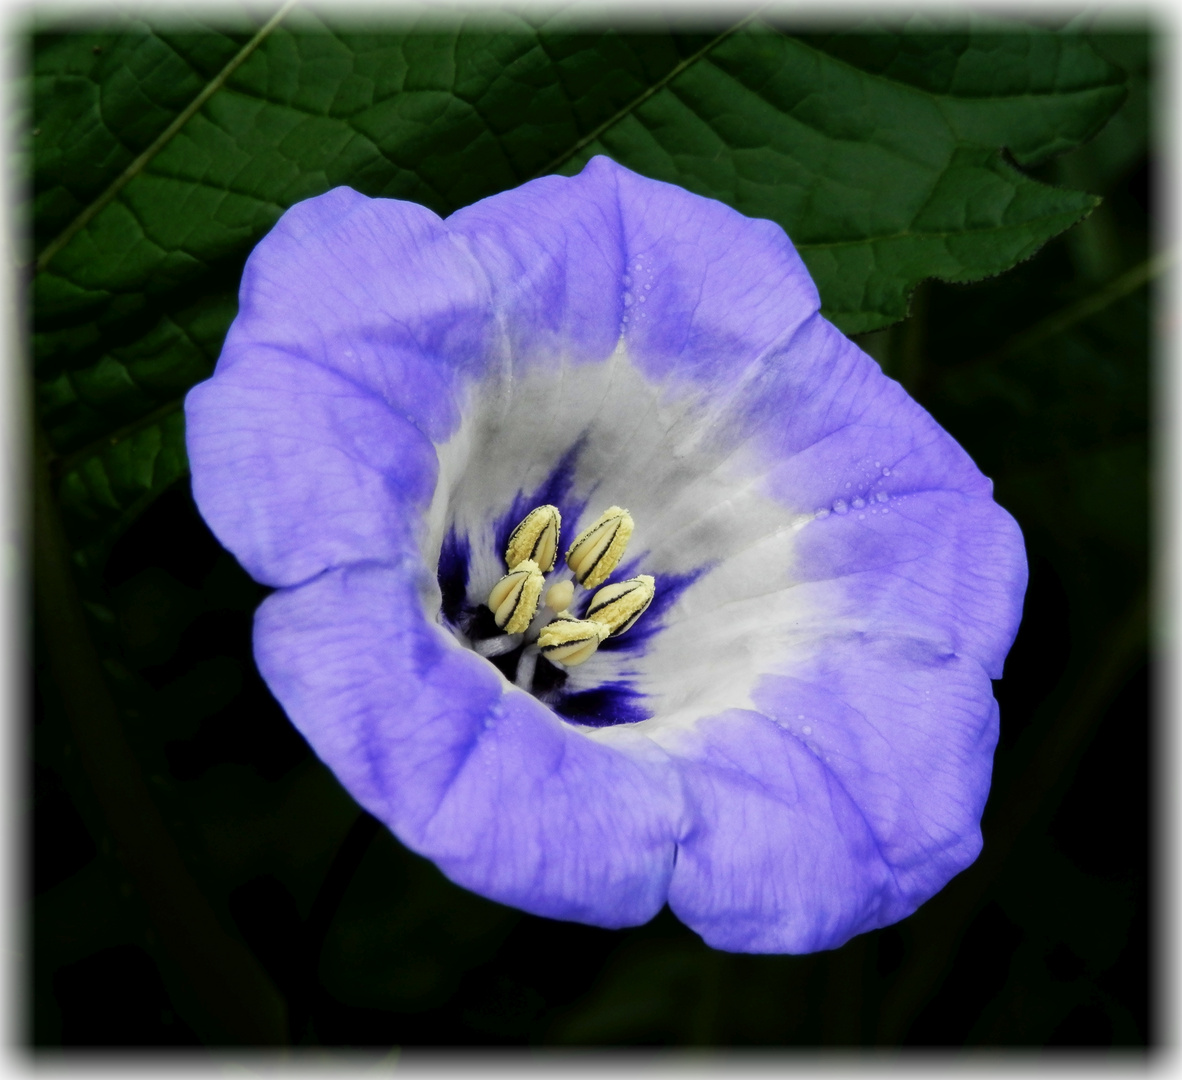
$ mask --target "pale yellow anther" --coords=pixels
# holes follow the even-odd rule
[[[570,617],[568,612],[563,614],[543,628],[537,641],[541,654],[551,661],[560,663],[567,667],[575,666],[584,662],[595,652],[599,644],[609,636],[611,630],[605,625],[593,620],[581,620]]]
[[[568,608],[574,597],[574,587],[572,581],[564,580],[555,584],[548,589],[545,598],[545,606],[556,612],[562,612]]]
[[[651,603],[655,594],[655,581],[651,575],[640,575],[627,580],[608,585],[596,592],[587,611],[587,617],[606,624],[613,635],[622,634],[630,628]]]
[[[543,505],[534,509],[518,524],[509,537],[505,556],[508,567],[512,570],[525,560],[533,560],[544,574],[553,568],[558,551],[561,526],[561,514],[557,507],[550,505]]]
[[[524,560],[505,576],[500,579],[490,592],[488,606],[493,612],[496,625],[508,633],[522,633],[527,629],[537,610],[545,578],[533,560]]]
[[[566,561],[580,584],[589,589],[594,588],[603,583],[616,567],[622,557],[633,530],[633,519],[627,511],[617,506],[611,506],[593,524],[579,534],[566,553]]]

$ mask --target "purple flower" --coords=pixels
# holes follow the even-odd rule
[[[903,918],[976,858],[998,724],[992,689],[1019,622],[1026,572],[1021,534],[969,457],[906,393],[823,317],[808,273],[781,228],[596,158],[575,178],[544,177],[440,219],[421,206],[337,189],[292,207],[247,261],[239,310],[213,377],[193,390],[185,404],[195,497],[211,528],[257,580],[276,588],[256,615],[255,652],[262,674],[296,726],[359,802],[459,885],[533,913],[616,928],[648,921],[665,903],[713,947],[747,952],[809,952]],[[612,582],[644,573],[655,581],[655,600],[631,630],[607,638],[584,664],[566,667],[530,656],[530,634],[502,635],[486,606],[515,524],[544,504],[561,511],[562,547],[612,505],[630,510],[636,528]],[[579,593],[570,612],[585,615],[592,593]]]

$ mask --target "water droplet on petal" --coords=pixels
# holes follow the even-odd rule
[[[848,507],[845,501],[839,499],[834,504],[833,508],[836,513],[843,515],[848,512]]]
[[[891,475],[891,469],[884,467],[882,470],[882,475],[887,476]]]
[[[803,734],[807,736],[812,735],[812,730],[811,726],[805,725],[802,729]]]
[[[816,511],[815,518],[822,519],[828,517],[831,511],[827,508],[821,508]]]
[[[879,461],[874,462],[876,468],[880,468],[881,466],[881,462]]]
[[[630,285],[632,281],[631,276],[627,274],[624,274],[622,280],[624,285]],[[639,265],[637,268],[639,269]]]
[[[633,299],[632,294],[629,292],[625,292],[623,295],[623,303],[625,307],[632,305]]]
[[[889,497],[887,493],[883,491],[877,492],[875,497],[878,502],[886,502]]]
[[[852,501],[852,506],[856,509],[862,509],[865,505],[865,501],[860,497],[855,497]]]

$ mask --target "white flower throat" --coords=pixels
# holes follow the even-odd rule
[[[625,633],[647,609],[656,593],[654,577],[644,574],[600,588],[591,599],[586,618],[580,619],[568,610],[575,597],[576,584],[587,591],[602,585],[620,563],[635,525],[627,510],[612,505],[577,536],[565,553],[565,561],[574,579],[563,576],[546,587],[545,575],[556,566],[561,530],[561,512],[553,505],[542,505],[530,512],[511,532],[504,557],[509,571],[492,588],[487,603],[498,628],[509,634],[525,634],[528,643],[536,640],[536,649],[527,649],[517,679],[518,685],[529,685],[539,652],[549,661],[568,668],[585,662],[608,637]]]

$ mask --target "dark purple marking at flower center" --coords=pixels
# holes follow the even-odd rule
[[[609,638],[599,645],[599,651],[627,651],[642,653],[648,643],[664,626],[664,617],[685,590],[699,579],[708,571],[710,567],[701,567],[683,574],[662,572],[653,574],[656,581],[654,598],[645,612],[632,627],[620,636]],[[620,565],[609,581],[623,581],[640,573],[653,572],[645,569],[642,557]],[[575,604],[576,613],[584,618],[594,595],[593,591],[584,594]]]
[[[444,619],[454,627],[460,627],[466,604],[470,557],[470,546],[466,537],[459,536],[453,528],[448,530],[441,548],[437,576],[442,598],[441,609]]]
[[[593,689],[572,693],[559,693],[555,700],[542,699],[561,716],[574,723],[589,726],[600,727],[637,722],[651,718],[652,712],[644,706],[644,695],[625,681],[613,681]]]
[[[569,531],[579,519],[586,506],[586,501],[571,499],[571,493],[578,456],[586,443],[586,436],[581,436],[563,455],[541,484],[530,493],[519,492],[510,507],[497,519],[494,533],[497,552],[503,555],[513,530],[533,509],[543,505],[553,505],[558,508],[562,519],[562,535],[559,545],[559,561],[571,537]]]
[[[568,673],[539,656],[530,691],[562,717],[575,724],[597,727],[639,722],[653,715],[644,705],[645,697],[625,676],[586,690],[567,691]],[[441,611],[447,624],[473,642],[502,636],[482,597],[473,602],[468,596],[471,549],[469,539],[450,528],[443,540],[437,576],[442,594]],[[519,492],[508,509],[496,521],[494,535],[498,551],[503,553],[513,528],[535,507],[548,504],[558,506],[563,518],[564,542],[560,542],[560,558],[569,538],[564,533],[578,521],[587,504],[571,498],[576,462],[585,440],[581,437],[561,458],[542,483],[529,494]],[[682,593],[710,568],[704,567],[682,574],[660,573],[656,576],[656,594],[646,613],[623,635],[605,640],[599,647],[601,651],[643,653],[649,640],[662,629],[664,617]],[[525,644],[489,659],[510,682],[515,682],[521,658]],[[609,580],[618,581],[646,572],[643,555],[621,564]],[[572,607],[583,618],[595,592],[583,591]]]
[[[471,603],[468,595],[469,573],[471,554],[470,540],[449,527],[441,546],[437,577],[441,592],[441,612],[448,626],[475,641],[502,635],[482,597]],[[576,522],[587,504],[570,497],[578,455],[586,440],[581,436],[560,459],[541,484],[532,493],[519,492],[508,509],[497,519],[494,531],[496,550],[503,556],[510,534],[525,516],[539,505],[557,505],[564,522]]]

